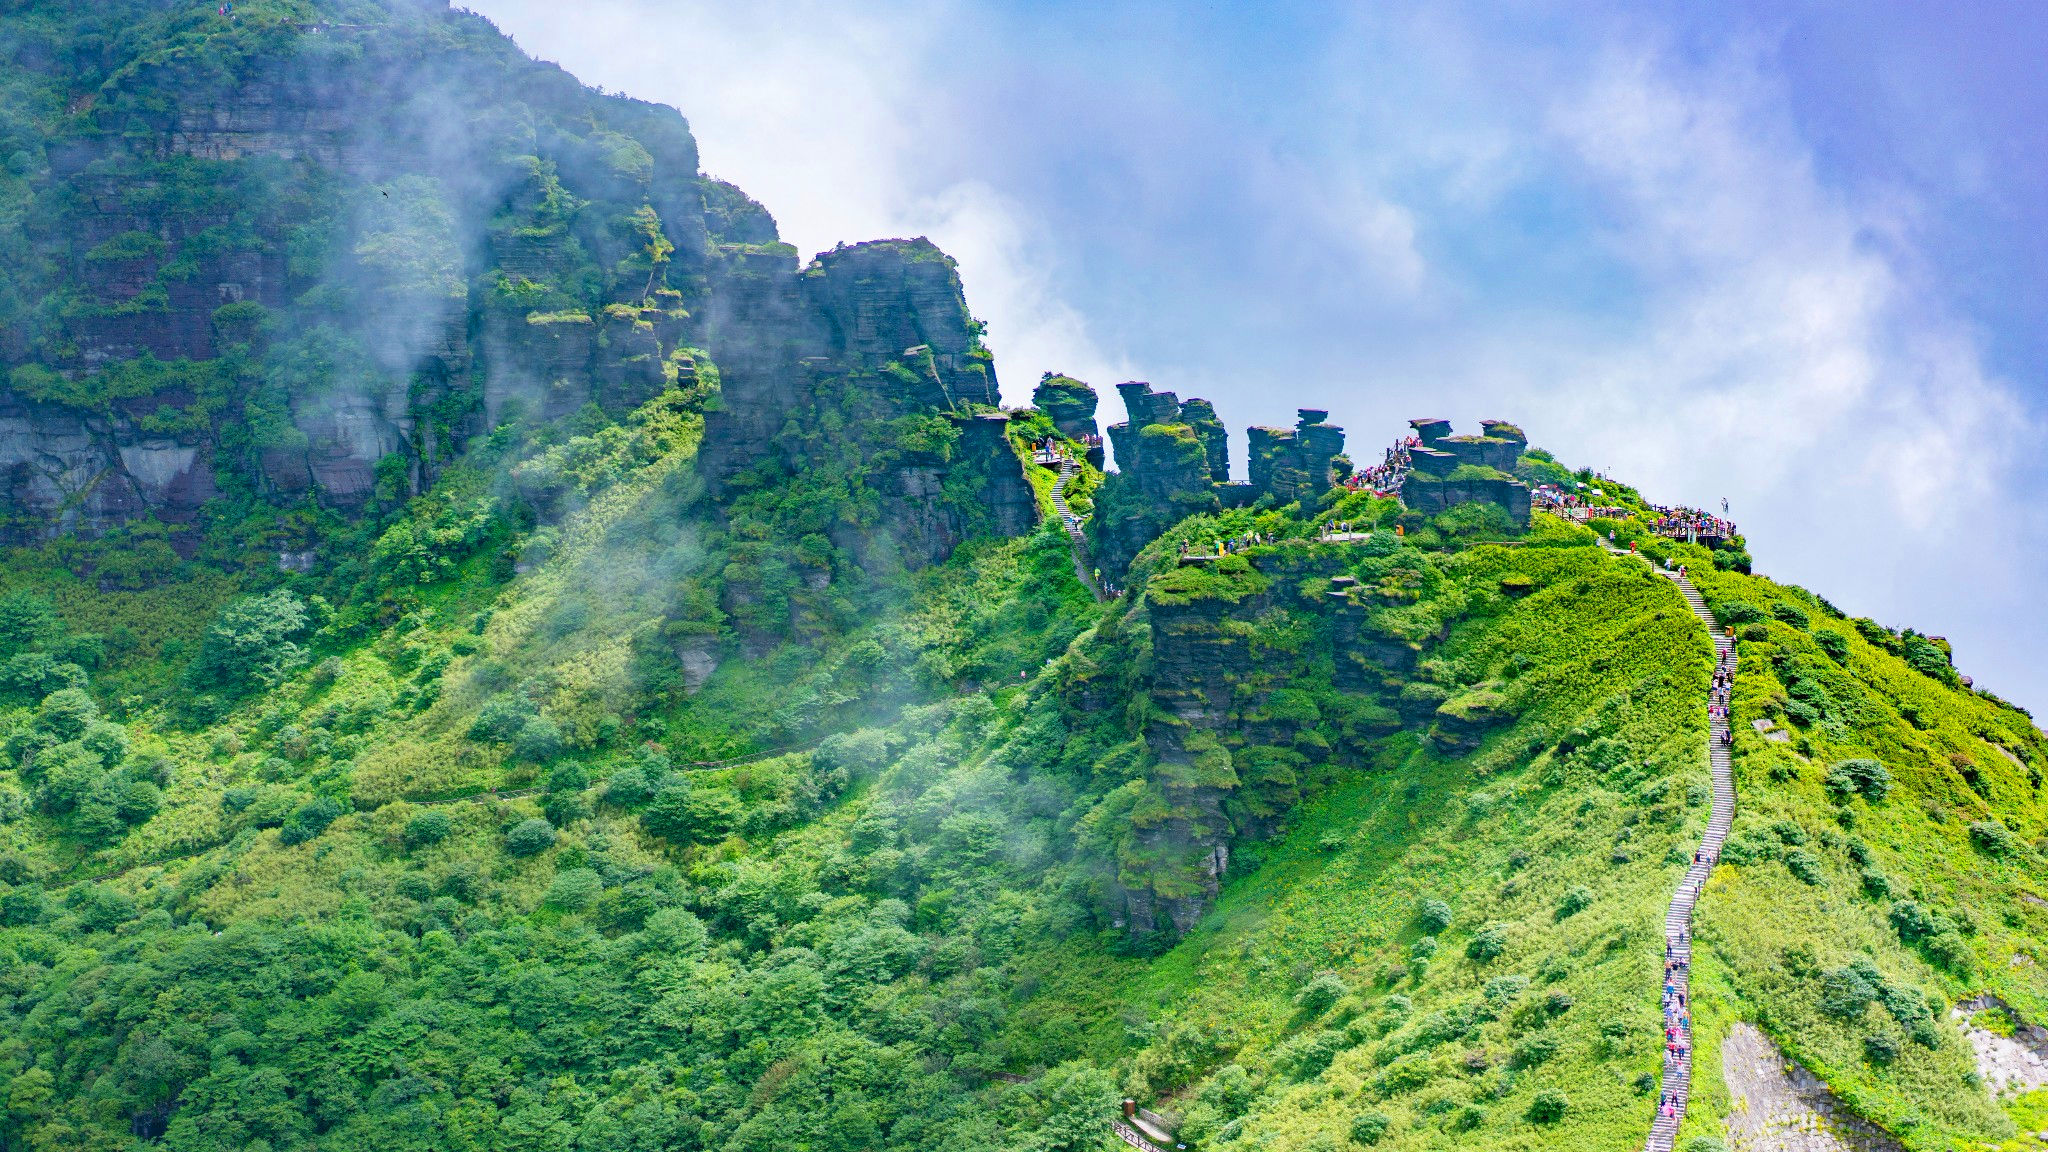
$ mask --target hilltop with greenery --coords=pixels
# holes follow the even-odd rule
[[[637,391],[606,390],[594,350],[576,404],[486,405],[493,371],[534,344],[442,367],[357,365],[442,415],[380,458],[359,502],[266,479],[262,415],[324,393],[336,369],[274,315],[209,356],[82,363],[64,344],[85,276],[54,255],[77,237],[76,182],[47,159],[94,93],[167,59],[228,79],[327,22],[373,23],[517,73],[527,65],[486,25],[424,5],[247,3],[232,29],[159,5],[18,4],[0,18],[10,51],[60,63],[9,79],[7,211],[38,220],[0,254],[11,332],[9,402],[35,418],[157,396],[192,420],[219,487],[180,522],[134,511],[98,528],[16,514],[0,582],[0,1148],[1104,1150],[1122,1098],[1178,1116],[1182,1141],[1199,1149],[1640,1148],[1654,1110],[1663,914],[1709,814],[1705,703],[1714,653],[1700,621],[1651,564],[1682,563],[1738,643],[1735,831],[1697,911],[1699,1076],[1686,1136],[1709,1150],[1729,1105],[1716,1046],[1732,1025],[1749,1022],[1912,1150],[2014,1142],[2048,1097],[1992,1098],[1950,1007],[1989,993],[1995,1030],[2048,1019],[2047,741],[2025,712],[1962,680],[1941,639],[1859,618],[1761,573],[1739,540],[1716,552],[1654,536],[1641,493],[1531,449],[1513,474],[1527,483],[1594,483],[1629,517],[1580,525],[1539,512],[1524,532],[1481,503],[1426,517],[1363,491],[1208,510],[1170,522],[1100,602],[1081,581],[1034,445],[1086,458],[1073,411],[993,413],[956,395],[989,355],[921,280],[906,295],[932,345],[773,377],[806,401],[733,461],[763,371],[732,313],[779,248],[759,206],[688,168],[688,213],[629,179],[608,199],[571,193],[611,97],[562,92],[542,137],[562,196],[490,190],[477,214],[450,200],[459,311],[479,345],[512,284],[523,325],[647,323],[659,355]],[[360,308],[311,275],[266,314],[330,308],[336,342],[362,342]],[[988,494],[1013,457],[1037,522],[1014,532]],[[921,275],[944,257],[906,242],[874,266]],[[830,262],[790,270],[790,302],[831,282]],[[1103,475],[1084,463],[1067,491],[1084,513]],[[395,234],[375,259],[428,258]],[[491,247],[493,228],[549,254]],[[605,232],[647,207],[649,232]],[[1340,520],[1369,538],[1325,543]]]

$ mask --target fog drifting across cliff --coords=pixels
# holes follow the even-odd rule
[[[1129,375],[1214,399],[1230,423],[1282,423],[1297,402],[1326,407],[1358,437],[1424,413],[1469,421],[1511,412],[1562,454],[1628,473],[1666,501],[1732,506],[1767,570],[1832,590],[1845,606],[1955,638],[1965,667],[2018,699],[2048,700],[2032,649],[2031,576],[2043,563],[2042,476],[2025,451],[2040,429],[2017,328],[1954,263],[1973,250],[1995,263],[2004,240],[1958,246],[1951,219],[1981,220],[1997,190],[1954,187],[1893,163],[1881,145],[1848,155],[1820,56],[1844,29],[1802,17],[1664,16],[1577,9],[1510,29],[1479,13],[1282,4],[1249,14],[1171,14],[1125,6],[1050,13],[983,4],[869,6],[858,17],[800,4],[756,6],[739,15],[620,2],[583,7],[571,20],[543,5],[493,0],[479,9],[591,79],[692,108],[711,163],[775,203],[790,234],[815,246],[914,216],[963,261],[972,294],[1018,383],[1050,368],[1106,381]],[[1929,65],[1913,68],[1928,104],[1885,130],[1920,132],[1900,152],[1976,164],[1997,134],[1940,102],[1956,97]],[[662,46],[674,40],[769,56],[782,63],[741,80],[665,67]],[[992,232],[1028,241],[984,256],[976,239]],[[930,209],[959,201],[995,210],[949,219]],[[1854,49],[1912,55],[1887,34]]]

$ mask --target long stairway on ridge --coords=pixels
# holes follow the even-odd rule
[[[1716,864],[1733,821],[1734,801],[1728,708],[1737,657],[1734,639],[1724,633],[1698,591],[1681,573],[1663,572],[1682,592],[1695,615],[1706,624],[1716,650],[1715,671],[1709,698],[1709,749],[1712,779],[1712,812],[1699,849],[1673,897],[1665,921],[1665,954],[1661,992],[1665,1022],[1665,1056],[1655,1119],[1645,1145],[1646,1152],[1673,1152],[1689,1101],[1694,1052],[1690,1000],[1691,917],[1702,886]]]
[[[1099,602],[1108,597],[1091,571],[1082,519],[1073,512],[1064,495],[1074,477],[1079,474],[1079,465],[1070,457],[1062,455],[1057,466],[1057,475],[1051,490],[1051,498],[1056,514],[1060,517],[1063,529],[1069,537],[1077,576]]]

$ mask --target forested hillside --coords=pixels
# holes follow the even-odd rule
[[[0,1149],[1108,1149],[1126,1098],[1195,1149],[1641,1148],[1657,1108],[1664,913],[1708,818],[1709,635],[1659,566],[1683,565],[1737,645],[1734,831],[1698,905],[1692,1011],[1701,1054],[1681,1147],[1716,1149],[1748,1113],[1719,1053],[1750,1027],[1823,1081],[1834,1102],[1913,1150],[2009,1143],[2048,1123],[2046,1084],[1987,1077],[1977,1049],[2048,1019],[2047,740],[2024,712],[1961,678],[1940,638],[1848,617],[1729,540],[1684,543],[1640,492],[1554,459],[1511,425],[1415,444],[1411,496],[1357,474],[1325,412],[1249,436],[1250,482],[1234,482],[1216,408],[1129,383],[1107,475],[1089,385],[1048,373],[1029,406],[1008,408],[953,261],[921,238],[845,246],[801,262],[762,207],[704,173],[679,113],[593,90],[522,55],[481,18],[413,0],[253,0],[237,5],[29,0],[0,12],[0,359],[0,746]],[[1529,490],[1598,487],[1594,512],[1529,504]]]

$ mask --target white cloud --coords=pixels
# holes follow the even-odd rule
[[[649,0],[601,0],[569,7],[538,0],[482,0],[471,4],[538,55],[558,60],[586,82],[676,106],[690,119],[706,172],[734,182],[774,213],[784,238],[808,254],[867,239],[927,235],[959,261],[971,309],[987,323],[1007,401],[1024,404],[1041,371],[1092,373],[1097,381],[1127,370],[1120,359],[1099,352],[1081,315],[1054,295],[1050,267],[1055,255],[1027,210],[978,179],[947,181],[931,142],[949,137],[949,98],[928,84],[934,58],[955,49],[966,14],[945,0],[855,6],[794,0],[738,5],[672,5]]]
[[[1951,312],[1914,251],[1919,205],[1895,187],[1836,187],[1817,170],[1763,42],[1735,44],[1717,60],[1666,50],[1642,21],[1603,29],[1594,13],[1548,41],[1434,8],[1353,10],[1285,72],[1236,72],[1235,50],[1146,41],[1021,35],[969,0],[903,0],[853,7],[798,0],[715,6],[635,0],[484,0],[475,6],[588,81],[681,107],[697,131],[706,167],[768,204],[791,241],[812,252],[845,240],[926,233],[955,256],[1013,402],[1048,368],[1107,384],[1149,370],[1160,387],[1211,397],[1234,426],[1316,403],[1352,429],[1354,455],[1371,455],[1408,414],[1515,417],[1563,457],[1613,469],[1661,499],[1713,506],[1728,495],[1764,570],[1809,584],[1851,610],[1952,635],[1963,659],[2003,691],[2048,702],[2048,678],[2027,656],[2048,630],[2026,598],[2047,548],[2018,472],[2040,434],[2009,385],[1986,371],[1970,321]]]

